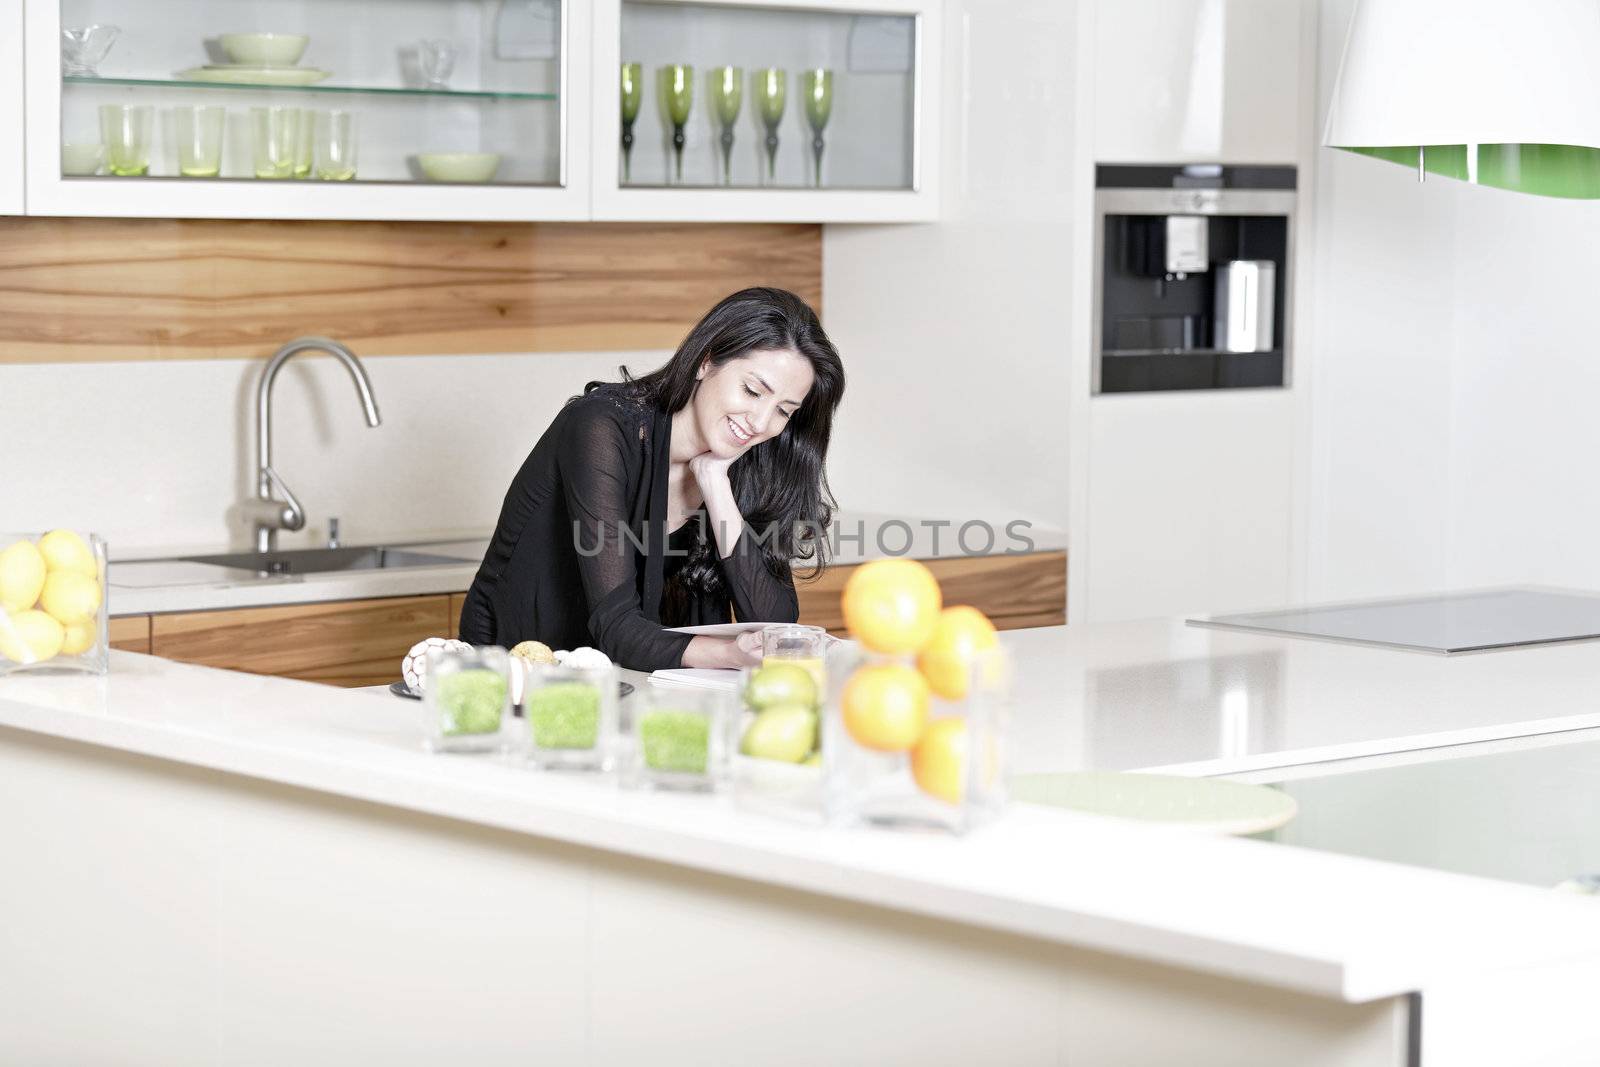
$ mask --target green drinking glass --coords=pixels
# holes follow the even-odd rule
[[[723,185],[731,185],[731,160],[734,141],[734,126],[741,110],[743,71],[738,67],[725,66],[712,69],[709,76],[710,94],[713,110],[721,128],[720,139],[723,167]]]
[[[768,164],[768,182],[775,181],[775,161],[779,142],[777,131],[784,113],[786,98],[786,72],[779,68],[766,68],[754,72],[754,94],[762,121],[766,130],[765,144]]]
[[[621,65],[620,87],[621,91],[621,114],[622,128],[621,141],[623,156],[623,178],[625,182],[631,180],[631,152],[634,142],[633,128],[642,104],[643,82],[642,63],[626,63]]]
[[[676,160],[675,172],[677,181],[681,183],[683,176],[683,153],[685,142],[685,126],[689,118],[692,106],[694,69],[688,65],[676,64],[660,68],[658,72],[661,99],[666,116],[673,125],[673,143]]]
[[[825,143],[822,134],[830,118],[833,99],[833,71],[821,68],[804,71],[801,76],[801,83],[807,120],[813,133],[812,143],[814,158],[814,185],[819,188],[822,183],[822,160]]]

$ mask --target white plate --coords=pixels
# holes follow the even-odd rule
[[[290,67],[271,68],[240,66],[208,66],[193,68],[178,73],[180,79],[190,81],[277,86],[300,86],[312,84],[330,78],[330,72],[311,68]]]

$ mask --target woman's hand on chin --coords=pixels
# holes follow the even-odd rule
[[[728,484],[729,469],[738,456],[723,458],[708,450],[688,460],[689,468],[701,490],[702,494],[709,494],[715,486]]]

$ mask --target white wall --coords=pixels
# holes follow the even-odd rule
[[[860,461],[833,464],[833,484],[841,500],[856,507],[958,518],[1023,519],[1060,529],[1067,518],[1068,331],[1071,327],[1074,170],[1076,4],[1050,0],[954,0],[946,6],[946,126],[940,225],[826,227],[824,238],[825,324],[844,355],[849,380],[838,436],[839,453]]]
[[[1315,229],[1319,286],[1314,296],[1318,352],[1313,421],[1314,460],[1311,484],[1310,597],[1320,600],[1525,582],[1600,588],[1600,558],[1589,544],[1600,523],[1600,496],[1586,478],[1591,457],[1600,455],[1600,372],[1591,325],[1596,272],[1600,265],[1600,205],[1519,195],[1437,178],[1422,183],[1406,168],[1319,148]],[[1323,0],[1319,121],[1325,112],[1353,5],[1352,0]]]
[[[384,422],[367,429],[353,385],[341,365],[324,357],[299,357],[281,372],[274,391],[274,464],[308,510],[308,530],[281,538],[282,545],[321,543],[329,515],[338,515],[347,544],[488,532],[513,474],[562,402],[593,378],[614,378],[617,364],[626,359],[635,370],[657,366],[665,352],[371,358],[365,361]],[[26,531],[65,526],[93,529],[110,539],[113,557],[247,544],[249,532],[230,509],[253,488],[254,392],[261,361],[228,360],[13,366],[0,368],[0,530]]]

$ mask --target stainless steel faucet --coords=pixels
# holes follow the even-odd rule
[[[307,519],[302,505],[271,465],[271,395],[273,383],[281,367],[291,358],[305,351],[322,351],[337,358],[349,372],[358,392],[369,427],[377,427],[381,420],[367,373],[357,357],[342,344],[324,337],[308,336],[295,339],[279,349],[266,364],[257,388],[257,496],[244,502],[241,510],[254,526],[256,551],[265,553],[275,550],[277,530],[299,531]],[[273,497],[274,488],[283,495],[283,501]]]

